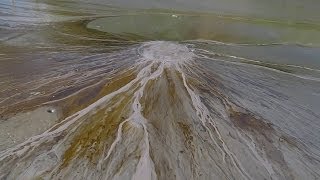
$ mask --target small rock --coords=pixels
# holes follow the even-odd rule
[[[30,94],[35,96],[40,94],[40,92],[31,92]]]
[[[282,142],[285,140],[281,137],[279,137],[279,141]]]
[[[54,113],[55,111],[55,109],[48,109],[47,112],[50,113]]]

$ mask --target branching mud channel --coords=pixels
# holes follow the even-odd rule
[[[320,179],[320,52],[318,39],[319,29],[318,24],[305,25],[297,24],[284,28],[280,21],[276,23],[227,16],[163,11],[159,14],[119,9],[92,3],[77,7],[77,13],[68,9],[68,3],[63,6],[48,0],[46,8],[18,1],[13,5],[9,3],[0,4],[0,23],[0,179],[109,179],[158,180],[191,179]],[[264,36],[264,28],[273,33],[272,38]],[[28,11],[34,18],[23,17]],[[295,39],[295,34],[305,34],[299,39]],[[29,24],[24,24],[26,18],[30,20]],[[104,12],[113,12],[109,16]]]

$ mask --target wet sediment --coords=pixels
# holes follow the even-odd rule
[[[51,120],[51,125],[30,134],[22,134],[26,136],[0,153],[0,179],[42,178],[46,179],[59,178],[66,179],[81,178],[102,179],[208,179],[214,178],[223,179],[286,179],[317,178],[320,162],[316,151],[317,141],[306,141],[307,136],[296,137],[300,130],[309,127],[284,126],[280,120],[285,117],[293,123],[299,123],[304,116],[312,123],[320,116],[315,112],[310,115],[311,109],[299,108],[299,114],[293,114],[296,107],[294,99],[290,93],[281,95],[290,89],[283,85],[281,91],[269,85],[275,72],[282,77],[298,78],[266,69],[262,70],[253,67],[248,71],[245,65],[219,61],[201,56],[185,45],[169,42],[157,41],[131,47],[129,51],[123,51],[123,55],[116,55],[120,71],[110,73],[89,83],[63,89],[48,95],[12,104],[2,113],[6,120],[2,120],[2,124],[14,117],[15,112],[12,107],[28,106],[22,113],[27,113],[31,110],[46,105],[46,114],[60,113],[57,117]],[[253,74],[262,79],[252,82],[245,79]],[[132,61],[128,60],[127,52],[136,53]],[[101,72],[98,65],[96,68],[83,72]],[[283,111],[277,111],[269,107],[276,104]],[[57,81],[53,81],[46,86],[55,87]],[[76,76],[67,76],[65,80],[72,79]],[[311,131],[308,138],[315,138]],[[111,66],[117,69],[117,63]],[[130,66],[130,70],[123,70]],[[233,74],[244,75],[239,77]],[[10,98],[5,102],[11,102]]]

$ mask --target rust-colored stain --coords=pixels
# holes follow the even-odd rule
[[[168,69],[164,69],[164,77],[166,78],[168,85],[168,92],[170,99],[169,99],[171,103],[173,103],[177,97],[176,93],[176,89],[175,84],[173,81],[172,77],[169,76],[170,71],[169,73]]]
[[[142,104],[142,109],[143,109],[142,113],[145,117],[153,108],[153,104],[157,102],[159,99],[159,97],[154,89],[154,86],[157,80],[149,80],[146,85],[144,91],[149,93],[143,96],[140,100],[141,106]],[[151,94],[148,94],[152,92],[155,93],[153,97]]]
[[[110,111],[106,112],[105,108],[99,110],[87,120],[77,132],[79,132],[74,138],[70,146],[66,151],[63,156],[63,162],[61,167],[63,168],[67,166],[71,160],[77,157],[89,159],[91,163],[97,163],[98,159],[102,152],[105,146],[109,147],[108,140],[110,139],[114,139],[119,125],[121,122],[125,120],[124,116],[126,116],[128,112],[128,108],[127,107],[132,98],[132,95],[130,96],[122,94],[117,96],[113,99],[111,103],[114,104],[118,102]]]
[[[185,138],[185,144],[187,148],[193,152],[194,152],[195,148],[193,144],[193,140],[192,131],[189,125],[185,123],[181,122],[178,122],[178,124],[180,128],[181,129],[183,134]]]
[[[63,117],[65,118],[86,107],[99,99],[104,96],[119,89],[130,82],[131,81],[136,77],[133,71],[127,71],[119,78],[115,78],[111,80],[103,85],[98,85],[98,87],[93,87],[88,89],[84,91],[82,91],[60,102],[61,106],[63,106]]]

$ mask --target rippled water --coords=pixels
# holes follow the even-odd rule
[[[297,179],[320,179],[320,23],[319,2],[313,0],[301,1],[288,0],[280,1],[212,1],[207,0],[199,2],[188,0],[181,1],[121,0],[104,2],[99,0],[83,1],[60,0],[30,1],[0,1],[0,179]]]

